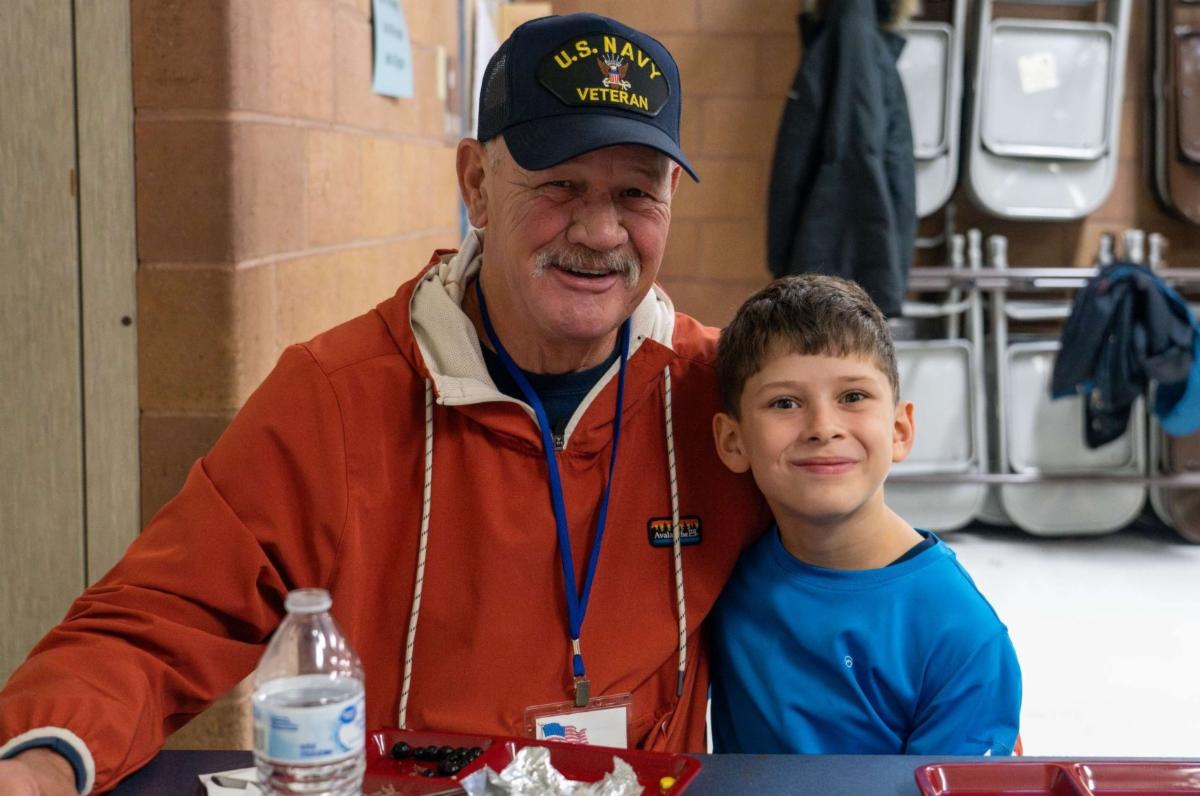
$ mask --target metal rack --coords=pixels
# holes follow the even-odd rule
[[[962,290],[977,296],[990,292],[993,302],[992,311],[1002,311],[1005,294],[1010,291],[1036,292],[1083,288],[1100,269],[1092,267],[986,267],[967,269],[940,266],[936,267],[915,267],[910,270],[909,287],[915,291],[939,291]],[[1005,485],[1060,483],[1075,484],[1139,485],[1163,489],[1200,488],[1200,471],[1164,475],[1115,474],[1110,472],[1076,471],[1067,473],[1006,473],[984,472],[894,473],[888,477],[889,484],[960,485],[966,484]],[[1200,293],[1200,269],[1163,268],[1154,272],[1166,282],[1184,293]],[[1151,240],[1152,251],[1157,242]]]
[[[910,270],[909,287],[913,290],[944,290],[954,287],[976,287],[981,290],[1006,290],[1014,288],[1034,291],[1084,287],[1100,270],[1092,267],[1023,267],[1005,268],[985,267],[976,271],[964,270],[954,270],[948,267],[933,267],[915,267]],[[1194,285],[1200,291],[1200,269],[1173,269],[1156,270],[1155,274],[1174,287],[1186,288]]]

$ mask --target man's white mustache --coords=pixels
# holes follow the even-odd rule
[[[627,288],[636,287],[640,277],[640,263],[636,257],[622,251],[598,252],[580,246],[557,250],[542,250],[535,255],[534,277],[541,277],[551,266],[557,266],[572,270],[596,273],[609,273],[614,272],[622,274]]]

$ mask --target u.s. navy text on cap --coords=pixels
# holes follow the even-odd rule
[[[655,117],[670,99],[670,85],[652,57],[626,39],[613,35],[590,35],[569,40],[541,61],[537,74],[539,82],[563,103],[573,106],[613,106]]]

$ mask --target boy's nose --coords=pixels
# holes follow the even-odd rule
[[[844,434],[837,424],[832,410],[819,406],[814,406],[810,411],[809,422],[807,430],[807,439],[811,442],[827,442],[831,440],[843,438]]]

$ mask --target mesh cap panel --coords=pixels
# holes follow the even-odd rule
[[[505,124],[508,106],[508,94],[506,69],[508,42],[506,41],[500,48],[490,61],[483,77],[481,95],[481,106],[479,110],[477,138],[482,141],[488,140],[501,132]]]

